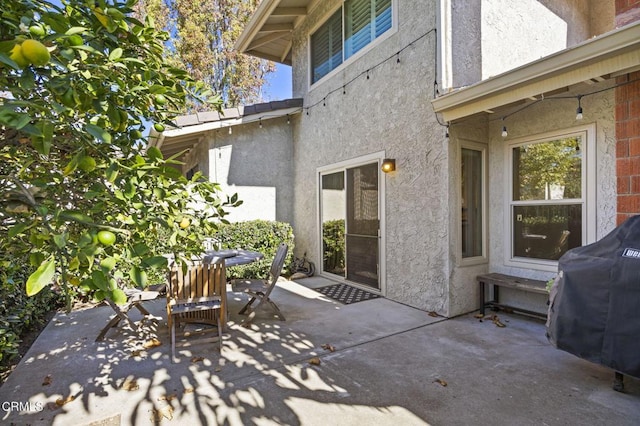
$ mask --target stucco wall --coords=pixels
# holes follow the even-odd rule
[[[257,122],[234,126],[232,135],[228,134],[227,128],[209,132],[200,144],[191,152],[184,170],[188,170],[197,164],[200,170],[213,182],[219,183],[224,193],[230,195],[237,193],[243,204],[238,207],[229,210],[230,214],[226,218],[233,222],[257,219],[274,220],[293,223],[293,168],[291,160],[293,154],[292,139],[292,126],[286,124],[286,118],[263,120],[262,129]]]
[[[597,0],[450,0],[451,15],[452,59],[453,87],[467,86],[575,45],[612,29],[614,17],[614,3]]]
[[[333,89],[339,89],[359,74],[388,58],[435,27],[436,1],[397,1],[399,31],[331,77],[318,83],[308,93],[308,33],[329,15],[338,1],[320,2],[294,34],[293,53],[293,91],[295,96],[305,97],[305,105],[320,104],[300,116],[296,122],[294,154],[295,197],[294,230],[296,234],[296,251],[305,252],[321,265],[318,247],[317,198],[317,168],[380,151],[396,160],[397,172],[382,176],[386,184],[386,236],[386,297],[427,310],[449,315],[449,300],[448,169],[449,150],[444,128],[437,123],[430,104],[433,95],[435,39],[432,34],[419,40],[400,54],[400,64],[395,57],[369,72],[371,78],[359,77],[346,87],[346,95],[340,90],[326,98],[326,107],[321,102]]]

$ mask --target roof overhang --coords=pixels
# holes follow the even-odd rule
[[[220,129],[228,129],[233,127],[255,122],[265,122],[275,119],[299,114],[302,110],[302,99],[291,99],[283,101],[279,101],[223,110],[221,114],[217,112],[203,112],[175,118],[178,127],[168,129],[159,134],[153,127],[149,134],[149,145],[159,148],[166,159],[179,153],[185,154],[202,142],[208,132]]]
[[[640,21],[605,34],[536,61],[432,100],[435,112],[441,114],[444,121],[450,122],[524,100],[538,98],[542,95],[580,83],[600,80],[640,69]]]
[[[234,48],[240,52],[281,63],[291,65],[292,61],[291,53],[293,29],[304,19],[311,8],[318,0],[262,0],[235,44]]]

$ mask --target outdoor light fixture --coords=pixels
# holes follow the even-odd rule
[[[395,159],[394,159],[387,158],[382,161],[381,169],[384,173],[388,173],[396,170],[395,161]]]
[[[230,135],[233,133],[232,128],[233,127],[229,126],[228,133]]]
[[[502,131],[501,135],[503,138],[508,136],[508,134],[506,126],[504,123],[505,116],[504,118],[503,116],[502,121],[503,124]]]
[[[583,118],[583,110],[581,106],[581,97],[583,96],[578,96],[578,107],[576,111],[576,120],[582,120]]]

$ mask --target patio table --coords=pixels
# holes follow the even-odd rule
[[[215,262],[224,257],[225,268],[235,266],[249,264],[260,260],[265,256],[259,252],[240,249],[230,249],[228,250],[206,250],[203,259],[204,262]],[[221,319],[222,331],[226,330],[227,316],[228,312],[227,305],[226,288],[224,289],[219,289],[222,300]],[[226,279],[222,281],[226,282]]]

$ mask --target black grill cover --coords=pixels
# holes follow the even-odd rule
[[[559,260],[559,274],[551,289],[547,326],[547,337],[554,346],[589,361],[603,365],[625,374],[640,378],[640,215],[630,218],[598,242],[569,250]]]

